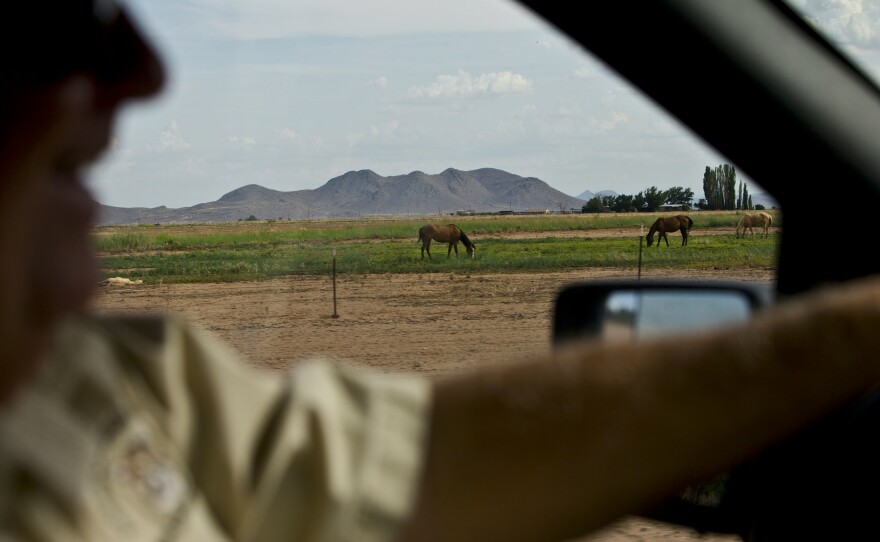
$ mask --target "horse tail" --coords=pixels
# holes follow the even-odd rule
[[[768,212],[767,215],[767,226],[772,226],[773,218]]]
[[[687,217],[688,223],[687,229],[690,230],[693,225],[693,221],[689,216]]]

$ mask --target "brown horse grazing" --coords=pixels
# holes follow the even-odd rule
[[[753,227],[762,227],[763,231],[761,237],[766,238],[769,234],[769,227],[772,226],[772,215],[762,211],[760,212],[746,214],[738,221],[736,228],[736,238],[745,238],[746,230],[750,231],[753,238],[754,232]]]
[[[418,241],[422,241],[421,254],[423,259],[426,251],[431,260],[430,246],[432,241],[435,241],[448,243],[448,252],[447,257],[450,257],[452,250],[454,249],[457,257],[458,253],[457,247],[459,240],[463,243],[469,256],[474,259],[475,251],[475,245],[459,227],[454,224],[446,225],[426,225],[420,228]]]
[[[692,219],[684,214],[671,217],[661,217],[656,220],[651,227],[647,236],[647,246],[652,246],[655,233],[659,233],[659,237],[657,241],[657,245],[659,248],[661,239],[666,241],[667,248],[669,244],[667,232],[681,231],[682,239],[682,246],[688,245],[688,233],[693,224]]]

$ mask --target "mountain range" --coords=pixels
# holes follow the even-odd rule
[[[383,215],[422,215],[455,213],[460,210],[479,212],[520,211],[536,209],[560,210],[581,209],[586,200],[566,195],[536,177],[524,177],[493,168],[487,168],[465,171],[449,168],[439,174],[430,175],[417,170],[405,175],[383,177],[370,170],[351,171],[330,180],[319,188],[293,191],[280,191],[253,184],[247,185],[227,193],[218,200],[183,208],[145,207],[128,208],[100,205],[99,225],[119,224],[235,221],[249,218],[270,219],[338,218]]]
[[[579,210],[593,196],[619,195],[610,189],[597,192],[586,191],[575,197],[562,193],[536,177],[524,177],[493,168],[484,168],[468,171],[449,168],[439,174],[430,175],[417,170],[405,175],[383,177],[370,170],[351,171],[328,181],[319,188],[293,191],[280,191],[253,184],[246,185],[225,194],[218,200],[180,208],[156,207],[152,208],[140,207],[129,208],[100,205],[98,224],[103,225],[153,223],[231,222],[250,218],[265,219],[354,218],[367,216],[453,214],[459,211],[487,212],[541,210],[560,211]],[[776,206],[775,201],[767,195],[753,195],[753,201],[769,208]]]

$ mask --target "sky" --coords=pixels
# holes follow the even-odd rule
[[[241,186],[256,184],[279,191],[314,189],[347,172],[369,169],[385,177],[418,171],[435,175],[446,169],[496,168],[525,177],[536,177],[570,196],[605,190],[634,195],[652,186],[663,190],[676,186],[689,188],[701,199],[704,168],[730,163],[567,37],[510,0],[157,0],[123,0],[164,60],[169,80],[160,97],[126,106],[118,119],[116,135],[102,161],[91,172],[90,185],[99,203],[122,207],[185,207],[214,200]],[[880,0],[791,0],[873,75],[880,73]],[[738,172],[752,195],[763,190]]]

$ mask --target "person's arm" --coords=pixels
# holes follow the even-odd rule
[[[596,529],[628,513],[638,513],[689,484],[726,470],[806,426],[872,387],[880,375],[880,364],[869,353],[875,350],[880,320],[880,281],[874,279],[821,292],[779,307],[741,327],[689,337],[685,336],[632,343],[579,343],[556,349],[550,359],[534,359],[511,366],[458,375],[436,383],[428,457],[416,506],[401,541],[467,540],[564,540]]]

